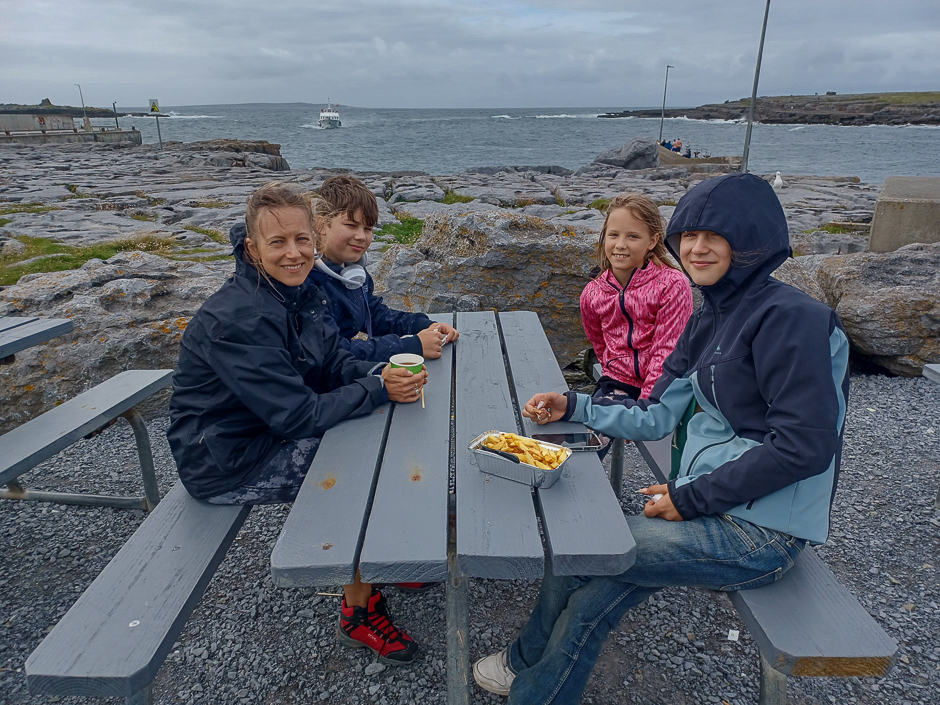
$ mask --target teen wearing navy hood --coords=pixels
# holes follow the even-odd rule
[[[599,400],[572,392],[536,394],[525,406],[524,415],[542,422],[574,420],[609,435],[636,440],[658,440],[671,434],[694,397],[698,410],[690,422],[677,478],[640,492],[663,497],[647,501],[642,515],[627,518],[637,546],[635,564],[622,575],[593,577],[554,576],[548,563],[535,610],[515,642],[474,664],[474,678],[483,689],[509,696],[513,705],[577,703],[608,633],[629,609],[664,587],[685,586],[725,591],[756,588],[781,578],[807,543],[823,543],[828,536],[830,508],[837,484],[848,393],[848,341],[837,315],[828,306],[769,276],[791,254],[784,212],[771,186],[755,175],[735,174],[704,181],[681,198],[667,229],[666,244],[703,295],[704,305],[692,316],[647,400]]]
[[[411,353],[433,360],[442,356],[442,345],[456,341],[459,335],[453,327],[445,323],[436,323],[423,313],[412,313],[389,308],[374,292],[374,282],[363,266],[373,238],[373,228],[379,219],[375,197],[363,182],[351,176],[339,175],[328,179],[318,190],[315,204],[317,229],[322,238],[324,248],[321,262],[309,277],[327,296],[330,315],[326,322],[338,331],[342,346],[361,360],[388,361],[394,354]],[[364,340],[356,337],[360,332],[368,337]]]

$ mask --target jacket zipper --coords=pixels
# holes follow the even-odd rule
[[[625,288],[619,291],[619,303],[622,311],[628,322],[628,331],[627,342],[633,353],[634,370],[636,379],[642,381],[639,364],[638,352],[634,347],[632,338],[634,329],[634,323],[625,306],[624,298]]]

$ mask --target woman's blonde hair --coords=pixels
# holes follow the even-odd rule
[[[250,239],[255,243],[261,242],[260,220],[263,210],[273,211],[280,208],[301,208],[309,220],[311,231],[314,235],[317,252],[321,250],[320,237],[315,228],[314,206],[311,194],[294,185],[274,180],[264,185],[249,196],[246,207],[246,240]],[[246,241],[244,253],[245,259],[255,267],[261,275],[270,282],[268,275],[265,271],[260,259],[250,250]]]
[[[652,236],[656,238],[656,243],[653,249],[646,253],[644,265],[652,259],[661,266],[665,266],[675,269],[679,269],[670,256],[664,244],[666,221],[661,215],[656,205],[648,196],[638,193],[623,193],[613,198],[607,208],[605,218],[596,247],[596,256],[597,264],[601,271],[609,270],[611,265],[606,255],[605,248],[605,240],[611,213],[622,208],[627,208],[633,216],[646,225]]]

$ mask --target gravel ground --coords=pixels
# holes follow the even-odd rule
[[[901,647],[900,660],[886,679],[790,679],[790,705],[938,703],[940,697],[940,513],[933,504],[940,480],[940,387],[925,380],[861,376],[853,378],[841,486],[835,502],[833,534],[819,554]],[[378,664],[370,654],[338,648],[334,636],[339,599],[307,590],[275,588],[269,573],[269,557],[286,514],[286,507],[255,508],[155,681],[156,703],[364,703],[386,705],[445,702],[444,588],[420,596],[387,591],[395,617],[425,647],[415,666],[390,669]],[[628,615],[607,644],[582,702],[603,705],[630,703],[681,705],[705,703],[756,704],[758,666],[757,649],[724,596],[691,590],[672,590],[657,595]],[[27,694],[22,667],[27,656],[145,518],[140,511],[4,501],[0,503],[0,530],[6,547],[0,569],[0,705],[49,702]],[[32,487],[52,489],[139,493],[137,462],[130,428],[121,423],[92,440],[78,443],[24,477]],[[505,646],[526,619],[537,591],[537,581],[475,580],[471,582],[471,659]],[[176,478],[164,434],[166,418],[159,416],[149,421],[161,486],[166,491]],[[632,491],[650,480],[636,451],[627,446],[624,511],[642,511]],[[474,703],[496,703],[504,701],[473,687]],[[727,640],[729,628],[742,631],[739,641]],[[63,698],[59,703],[90,703],[93,699]]]

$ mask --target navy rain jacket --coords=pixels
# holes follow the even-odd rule
[[[363,360],[388,361],[391,356],[400,353],[423,354],[421,340],[414,335],[432,325],[431,319],[423,313],[411,313],[392,309],[385,305],[382,298],[374,295],[374,281],[368,273],[366,284],[358,289],[348,289],[344,283],[315,268],[308,277],[308,281],[313,281],[327,296],[329,312],[326,322],[339,332],[342,346],[358,358]],[[323,262],[335,272],[339,273],[343,267],[324,258]],[[360,332],[368,334],[368,340],[351,340]]]
[[[188,325],[181,340],[179,365],[173,379],[168,438],[183,483],[191,495],[200,499],[221,495],[249,483],[287,441],[324,435],[326,430],[346,418],[366,414],[389,399],[381,379],[370,375],[376,364],[360,361],[344,350],[334,329],[324,324],[327,297],[309,280],[301,287],[288,287],[275,280],[268,282],[244,257],[244,224],[232,228],[230,235],[235,250],[236,274],[205,302]]]
[[[688,192],[680,201],[668,226],[666,244],[678,261],[681,232],[706,230],[718,233],[730,243],[735,256],[727,273],[714,285],[701,287],[704,304],[690,319],[648,400],[615,402],[569,393],[567,417],[614,436],[640,440],[657,440],[671,433],[694,397],[700,410],[691,418],[677,478],[668,484],[673,503],[684,519],[725,513],[820,544],[828,538],[830,506],[837,487],[849,386],[848,341],[836,312],[800,291],[769,276],[791,254],[784,212],[771,186],[754,175],[734,174],[705,181]]]

